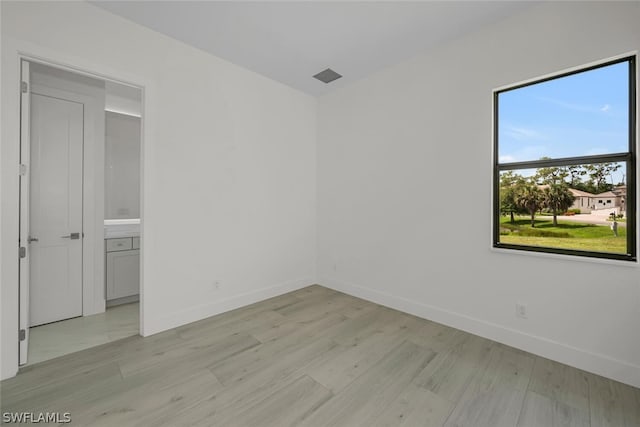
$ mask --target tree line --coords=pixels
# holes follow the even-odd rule
[[[557,215],[566,212],[572,205],[575,198],[569,189],[576,189],[596,194],[612,190],[614,185],[607,180],[622,166],[618,163],[600,163],[598,164],[576,165],[557,167],[545,167],[537,169],[535,175],[529,177],[525,177],[513,171],[508,171],[501,174],[500,179],[500,214],[509,214],[511,222],[515,223],[515,214],[529,214],[531,219],[531,226],[535,227],[535,214],[542,210],[547,210],[553,214],[553,225],[557,227]],[[541,158],[545,160],[550,158]]]

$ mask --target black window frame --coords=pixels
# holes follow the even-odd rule
[[[493,155],[493,248],[568,255],[584,257],[631,261],[637,262],[636,231],[637,214],[636,187],[637,183],[636,166],[636,59],[635,55],[608,61],[524,83],[493,91]],[[499,95],[502,93],[596,69],[628,61],[629,69],[629,107],[628,135],[629,143],[628,152],[586,156],[572,157],[505,163],[499,163]],[[605,162],[626,163],[627,188],[626,201],[627,250],[625,254],[549,247],[509,244],[500,242],[500,173],[503,171],[565,166]]]

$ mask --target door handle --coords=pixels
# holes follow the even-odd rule
[[[61,238],[68,238],[72,240],[75,240],[80,238],[80,233],[78,232],[74,233],[70,233],[69,235],[61,236]]]
[[[29,236],[27,240],[28,240],[28,243],[37,242],[38,240],[38,238]]]

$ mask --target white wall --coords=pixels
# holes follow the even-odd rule
[[[320,283],[518,347],[640,387],[640,270],[637,265],[493,251],[491,247],[492,89],[640,49],[640,2],[556,2],[537,6],[507,20],[391,68],[320,99],[318,125],[318,268]],[[515,318],[515,302],[528,304],[529,319]]]
[[[140,153],[141,121],[139,117],[105,111],[105,219],[126,219],[139,218],[140,210]]]
[[[2,379],[14,375],[17,369],[17,185],[19,102],[18,52],[40,57],[144,87],[143,127],[142,242],[143,297],[142,328],[146,335],[313,283],[315,272],[315,140],[316,100],[306,95],[108,13],[84,2],[2,2],[2,30],[1,231]],[[212,285],[216,279],[221,283],[218,290]]]

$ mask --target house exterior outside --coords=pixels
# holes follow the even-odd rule
[[[596,214],[609,215],[612,211],[617,214],[626,212],[625,204],[626,194],[626,186],[618,186],[611,191],[595,194],[571,188],[569,189],[575,198],[574,202],[570,209],[579,209],[581,214]]]
[[[575,198],[573,204],[569,209],[579,209],[581,213],[591,213],[591,210],[595,208],[593,201],[596,196],[594,194],[576,189],[571,188],[569,189]]]

